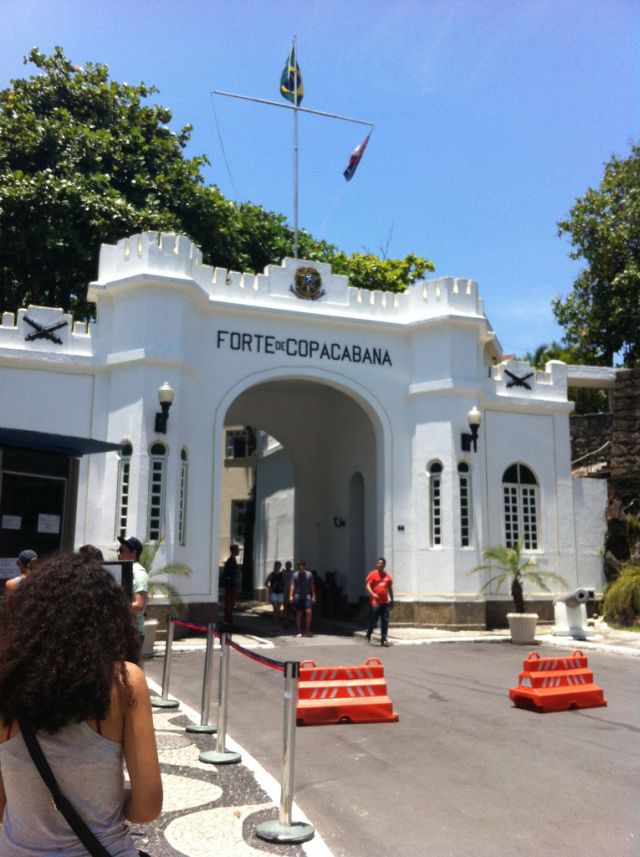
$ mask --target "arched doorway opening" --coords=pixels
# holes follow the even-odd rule
[[[340,592],[339,603],[356,603],[363,595],[363,581],[367,567],[381,549],[383,506],[379,493],[380,431],[376,430],[370,409],[350,391],[315,378],[285,378],[257,383],[238,394],[228,407],[224,416],[224,432],[234,431],[239,427],[251,427],[256,437],[251,490],[255,492],[255,524],[253,544],[253,585],[259,591],[276,558],[282,561],[305,559],[309,568],[316,570],[323,581],[332,583]],[[221,501],[221,550],[224,545],[225,521],[230,514]]]

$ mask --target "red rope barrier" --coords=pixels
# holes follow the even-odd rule
[[[285,665],[284,662],[278,661],[256,653],[243,647],[231,640],[229,642],[230,647],[249,658],[255,661],[278,671],[284,672]]]
[[[284,672],[284,662],[278,661],[256,653],[230,640],[229,645],[238,652],[255,661],[278,671]],[[171,622],[182,627],[205,633],[207,632],[207,627],[197,625],[185,622],[174,617],[173,616]],[[213,628],[211,634],[221,640],[221,634]]]
[[[172,621],[177,625],[194,630],[201,632],[206,632],[208,627],[194,625],[194,624],[184,622],[173,617]]]

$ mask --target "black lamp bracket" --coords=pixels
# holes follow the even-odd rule
[[[160,403],[161,411],[156,413],[155,418],[155,432],[157,433],[166,434],[169,415],[169,411],[171,406],[171,402]]]

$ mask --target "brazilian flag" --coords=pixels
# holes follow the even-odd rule
[[[301,104],[303,97],[303,84],[300,69],[297,63],[295,41],[292,46],[290,54],[281,75],[280,88],[281,95],[287,100],[295,104]]]

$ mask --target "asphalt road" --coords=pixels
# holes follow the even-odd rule
[[[506,643],[453,643],[434,645],[396,645],[389,649],[369,648],[359,640],[320,637],[302,641],[286,639],[268,655],[284,660],[311,659],[322,665],[359,664],[372,655],[382,659],[390,697],[401,717],[398,723],[305,727],[296,729],[295,800],[318,829],[336,857],[514,857],[637,857],[640,853],[639,795],[640,659],[589,652],[589,664],[597,684],[604,689],[609,706],[543,715],[514,708],[507,691],[516,683],[526,651]],[[231,651],[228,732],[280,781],[282,768],[283,675]],[[176,653],[172,662],[171,692],[199,711],[204,655]],[[157,659],[145,666],[150,676],[161,682],[162,661]],[[558,654],[565,649],[538,647],[541,656]]]

